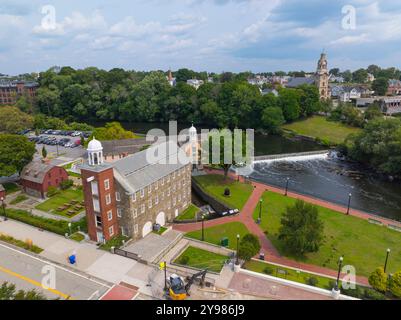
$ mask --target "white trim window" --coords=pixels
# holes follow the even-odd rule
[[[95,224],[96,222],[96,227],[102,227],[102,220],[101,216],[96,215]]]
[[[165,182],[165,177],[163,177],[161,181],[161,185],[164,186]]]
[[[157,180],[155,183],[155,190],[158,190],[159,184],[159,183]]]
[[[112,210],[109,210],[107,213],[108,221],[111,221],[113,218]]]
[[[120,192],[117,192],[115,193],[116,197],[116,201],[120,202],[121,201],[121,197]]]
[[[148,193],[149,195],[152,191],[152,185],[149,185],[148,188]]]
[[[121,232],[122,236],[123,236],[127,237],[128,236],[125,228],[124,227],[120,227]]]
[[[104,180],[104,186],[105,190],[109,190],[110,188],[110,181],[111,180],[108,179]]]
[[[142,204],[141,207],[141,212],[142,214],[145,213],[145,204]]]
[[[167,196],[169,197],[171,193],[171,189],[169,187],[167,191]]]
[[[109,229],[109,233],[110,237],[114,235],[114,227],[112,226],[110,227],[109,227],[108,231]]]
[[[159,198],[158,195],[156,195],[155,200],[155,204],[156,206],[159,202]]]
[[[135,224],[134,227],[134,233],[137,234],[138,232],[138,224]]]
[[[111,198],[110,194],[107,194],[105,198],[106,199],[106,203],[107,205],[111,204]]]
[[[171,182],[170,181],[170,173],[167,177],[167,183]]]
[[[149,209],[152,208],[152,199],[149,199],[148,202],[148,207]]]
[[[134,202],[136,201],[136,192],[134,192],[131,197],[133,203]]]
[[[137,208],[134,208],[133,211],[133,218],[137,218]]]
[[[178,202],[181,202],[181,194],[178,194]]]
[[[140,192],[140,197],[143,198],[145,194],[145,190],[143,189],[141,189]]]
[[[122,216],[122,210],[123,212],[122,208],[117,208],[117,217],[121,218]]]

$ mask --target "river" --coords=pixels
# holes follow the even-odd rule
[[[352,163],[335,158],[317,157],[310,159],[306,157],[300,160],[284,159],[272,162],[267,161],[255,164],[255,170],[251,176],[254,179],[269,184],[285,188],[287,178],[290,178],[289,189],[293,191],[347,206],[349,193],[352,193],[351,207],[370,213],[401,221],[401,184],[397,182],[390,182],[375,174],[358,164]],[[255,155],[282,154],[320,150],[324,148],[312,142],[290,140],[280,136],[267,136],[255,134]],[[131,129],[136,132],[146,134],[148,130],[156,127],[168,132],[168,124],[133,123],[124,125],[127,129]],[[189,126],[179,125],[179,130]]]

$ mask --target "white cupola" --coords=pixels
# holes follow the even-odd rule
[[[89,165],[94,166],[98,165],[103,164],[103,148],[101,142],[97,140],[96,140],[94,136],[93,139],[89,142],[87,150],[88,153],[88,157]]]
[[[189,127],[189,137],[191,142],[196,142],[197,140],[197,131],[195,127],[194,128],[193,123],[190,129]]]

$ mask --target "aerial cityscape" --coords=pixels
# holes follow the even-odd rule
[[[249,310],[246,301],[331,300],[335,303],[348,300],[401,300],[401,65],[397,55],[401,40],[401,5],[384,1],[215,0],[125,1],[90,0],[78,4],[67,1],[3,1],[0,5],[0,300],[86,300],[119,300],[137,304],[153,302],[153,316],[245,316]],[[192,309],[176,300],[204,301],[204,308]]]

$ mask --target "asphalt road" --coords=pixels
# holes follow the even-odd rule
[[[28,290],[34,289],[43,294],[49,299],[53,299],[96,300],[102,296],[110,289],[109,285],[74,272],[25,253],[8,247],[0,242],[0,284],[7,282],[15,284],[17,289]],[[54,274],[55,282],[49,281],[51,274]],[[48,288],[48,286],[53,286],[54,283],[54,287]]]

